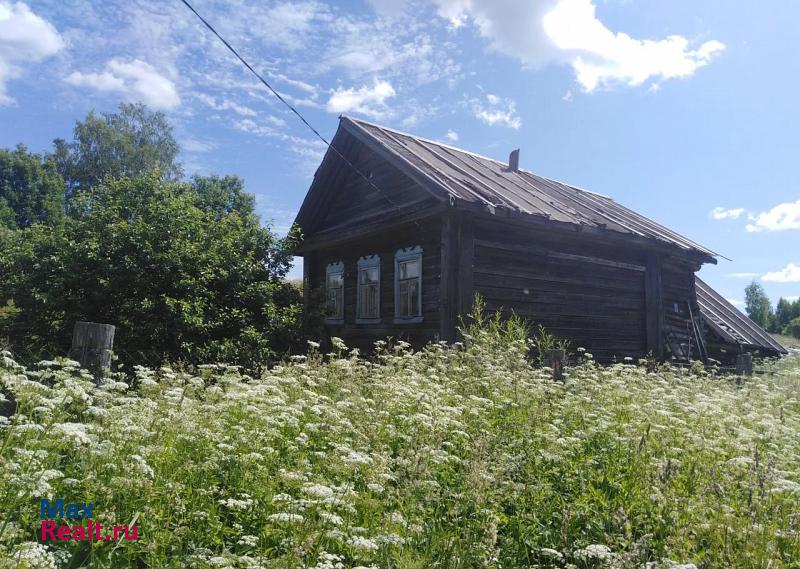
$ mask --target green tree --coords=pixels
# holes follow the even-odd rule
[[[63,200],[64,182],[57,170],[55,160],[28,152],[27,148],[20,144],[13,150],[0,150],[0,225],[7,227],[26,227],[35,223],[44,223],[57,224],[62,222],[64,214],[64,205]]]
[[[796,317],[786,324],[782,330],[781,333],[785,335],[800,339],[800,317]]]
[[[215,175],[207,176],[194,175],[191,180],[191,185],[194,191],[198,194],[200,206],[210,212],[218,219],[235,212],[242,217],[254,215],[255,200],[253,195],[244,191],[244,182],[240,177],[233,175],[219,176]]]
[[[780,332],[791,320],[800,315],[800,312],[796,313],[795,310],[795,304],[788,300],[782,297],[779,300],[776,307],[773,326],[776,332]]]
[[[62,354],[68,348],[71,326],[80,318],[117,325],[115,344],[120,352],[153,351],[191,362],[227,361],[257,370],[289,350],[300,334],[301,308],[300,293],[284,279],[290,265],[294,234],[282,240],[260,225],[254,214],[232,208],[227,214],[209,206],[190,184],[164,181],[157,172],[135,178],[106,179],[88,192],[80,192],[73,200],[72,213],[62,230],[35,225],[21,230],[4,232],[0,252],[0,305],[12,299],[20,312],[0,334]]]
[[[54,158],[66,183],[68,198],[78,191],[90,189],[107,176],[115,178],[126,177],[134,178],[149,172],[159,171],[164,180],[175,181],[181,178],[183,171],[177,160],[180,148],[173,135],[172,127],[163,113],[150,111],[142,104],[120,104],[118,113],[89,113],[85,120],[76,122],[73,142],[69,143],[62,139],[54,140]]]
[[[758,283],[754,281],[745,288],[745,304],[746,312],[749,318],[764,328],[769,328],[772,318],[772,310],[769,299],[766,294],[762,286]]]

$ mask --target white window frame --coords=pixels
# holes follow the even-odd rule
[[[381,275],[380,256],[375,254],[359,258],[357,262],[356,283],[357,290],[356,309],[356,323],[370,324],[380,322],[381,288]],[[376,315],[369,317],[360,315],[362,304],[362,288],[372,285],[362,285],[360,277],[362,270],[372,268],[377,269],[376,305]]]
[[[394,323],[400,324],[409,323],[418,323],[423,321],[423,309],[422,305],[423,293],[422,288],[423,262],[423,249],[420,245],[398,250],[395,255],[394,260],[394,264],[395,314]],[[410,260],[416,260],[418,264],[418,285],[417,289],[418,299],[418,314],[414,315],[400,315],[400,274],[399,267],[401,262],[409,261]]]
[[[326,315],[325,319],[326,323],[340,324],[344,322],[344,302],[345,298],[344,273],[344,263],[342,261],[331,263],[326,266],[325,281],[325,303]],[[334,315],[328,315],[329,303],[329,277],[335,274],[339,274],[341,277],[342,286],[341,287],[341,301],[339,307],[339,313]]]

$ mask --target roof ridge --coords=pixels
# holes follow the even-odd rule
[[[562,207],[547,199],[555,201],[580,215],[567,222],[580,226],[590,226],[666,243],[683,250],[698,253],[714,264],[718,254],[660,223],[625,206],[608,196],[540,175],[525,169],[510,171],[508,163],[442,142],[346,115],[340,115],[340,127],[365,135],[367,139],[382,147],[392,155],[407,162],[413,171],[430,178],[433,172],[440,174],[444,181],[451,181],[467,188],[466,192],[452,188],[440,181],[436,182],[440,189],[454,197],[468,201],[490,201],[482,196],[477,200],[466,184],[470,184],[455,161],[474,161],[497,176],[498,186],[486,185],[487,190],[497,196],[498,206],[522,212],[531,204],[537,211],[528,212],[549,216],[556,212],[567,213]],[[539,207],[529,199],[516,193],[516,185],[527,194],[548,196]],[[516,184],[517,178],[525,184]],[[416,161],[410,161],[409,155]]]
[[[342,114],[339,118],[349,120],[356,123],[361,123],[397,134],[433,144],[445,148],[490,161],[502,166],[508,166],[507,162],[486,156],[476,152],[452,145],[443,142],[404,131],[362,119]],[[519,168],[519,171],[550,181],[558,183],[577,191],[583,192],[599,196],[614,201],[611,197],[604,194],[576,186],[576,185],[540,175],[524,168]]]
[[[394,128],[361,119],[357,119],[346,115],[340,115],[340,119],[346,119],[356,123],[361,123],[415,139],[434,144],[453,150],[481,158],[503,165],[508,164],[496,159],[485,156],[475,152],[471,151],[445,143]]]

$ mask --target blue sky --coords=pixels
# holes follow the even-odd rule
[[[516,1],[512,0],[379,0],[338,3],[194,0],[195,7],[327,137],[331,137],[343,112],[502,159],[519,146],[523,168],[607,195],[734,260],[704,267],[700,274],[727,298],[740,302],[749,280],[758,278],[772,299],[800,295],[800,113],[800,68],[794,51],[800,3],[787,1],[768,4],[717,1],[571,0]],[[285,232],[300,204],[325,148],[230,56],[178,0],[107,2],[74,0],[11,2],[0,0],[0,148],[23,142],[35,151],[49,150],[53,137],[70,137],[75,122],[91,110],[111,111],[122,101],[142,101],[167,113],[175,127],[187,173],[234,173],[243,177],[263,219]]]

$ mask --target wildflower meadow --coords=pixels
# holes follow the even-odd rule
[[[335,339],[333,352],[323,355],[316,347],[255,379],[226,364],[205,365],[192,373],[166,367],[113,375],[98,386],[71,361],[47,361],[26,370],[6,351],[0,360],[0,385],[6,410],[14,400],[17,412],[0,419],[0,567],[47,568],[85,567],[376,568],[421,569],[431,567],[649,568],[800,567],[800,367],[790,360],[772,366],[774,373],[744,379],[693,370],[628,361],[602,368],[584,353],[563,384],[551,382],[549,370],[530,364],[527,339],[510,325],[494,321],[466,329],[462,345],[433,344],[415,353],[402,343],[379,343],[376,356],[367,360]],[[41,541],[41,499],[91,504],[95,523],[138,525],[138,539]]]

